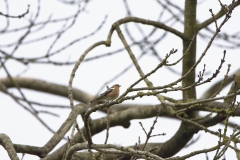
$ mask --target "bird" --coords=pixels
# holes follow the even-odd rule
[[[116,84],[111,87],[109,88],[107,85],[107,90],[104,92],[100,94],[100,96],[93,100],[89,102],[91,106],[93,106],[97,104],[101,104],[106,102],[107,100],[107,102],[115,100],[119,95],[120,90],[119,89],[121,86],[118,84]]]

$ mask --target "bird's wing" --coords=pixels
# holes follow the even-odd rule
[[[110,93],[113,89],[114,88],[108,88],[105,92],[101,93],[100,96],[95,99],[89,102],[92,103],[96,101],[99,100],[103,97]]]
[[[105,92],[101,93],[100,96],[101,97],[105,96],[111,92],[112,92],[113,88],[108,88]]]

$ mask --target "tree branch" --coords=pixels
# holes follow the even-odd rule
[[[197,30],[200,31],[200,30],[205,28],[214,22],[214,21],[219,19],[226,14],[225,12],[226,8],[221,8],[221,9],[218,13],[213,16],[215,17],[212,17],[197,25]],[[240,2],[239,0],[237,1],[232,4],[227,6],[229,8],[231,6],[235,7],[234,8],[238,6],[239,4],[240,6]]]

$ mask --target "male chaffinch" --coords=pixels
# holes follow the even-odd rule
[[[107,102],[112,101],[118,97],[119,95],[119,88],[122,87],[118,84],[117,84],[113,85],[113,86],[109,88],[108,86],[107,89],[107,90],[101,94],[100,95],[99,97],[91,101],[90,100],[90,105],[93,106],[97,104],[99,104],[103,103],[107,101]]]

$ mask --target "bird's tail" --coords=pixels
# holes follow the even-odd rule
[[[102,97],[99,97],[89,102],[89,106],[92,107],[99,104],[102,104],[106,101],[100,98]]]

